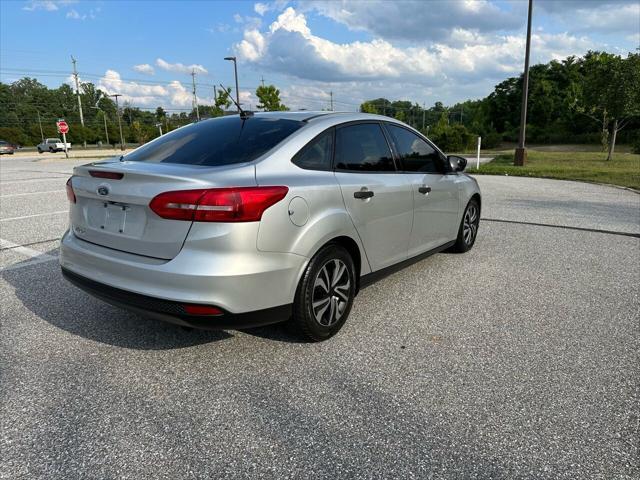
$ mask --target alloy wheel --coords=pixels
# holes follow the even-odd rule
[[[479,220],[478,209],[475,204],[471,203],[468,207],[466,211],[464,216],[463,227],[463,238],[466,245],[468,246],[472,245],[475,239],[477,233]]]
[[[350,290],[351,282],[348,269],[345,263],[338,259],[332,259],[325,263],[318,273],[314,282],[312,298],[312,309],[314,317],[319,324],[326,327],[333,325],[341,319],[349,303]]]

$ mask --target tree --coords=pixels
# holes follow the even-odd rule
[[[166,117],[166,113],[164,109],[162,107],[158,106],[156,109],[155,113],[155,117],[158,122],[163,122]]]
[[[625,59],[619,56],[603,52],[589,52],[584,58],[584,69],[585,73],[582,80],[582,103],[579,107],[580,111],[601,123],[603,144],[609,136],[607,160],[612,158],[615,148],[617,134],[626,126],[633,117],[640,115],[640,54],[631,54]]]
[[[256,108],[266,111],[285,111],[289,109],[285,105],[281,103],[280,92],[275,86],[271,85],[259,86],[256,91],[256,95],[260,101]]]
[[[227,87],[226,90],[222,90],[217,92],[217,96],[215,99],[215,107],[219,112],[219,116],[223,115],[223,110],[229,108],[232,102],[230,98],[231,91],[232,91],[230,87]]]
[[[378,114],[378,111],[376,105],[371,101],[364,101],[360,106],[360,112],[365,113]]]

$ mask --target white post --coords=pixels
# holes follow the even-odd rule
[[[479,169],[480,165],[480,158],[481,142],[481,138],[482,137],[478,136],[477,143],[477,167],[475,168]]]
[[[64,148],[66,158],[70,158],[68,156],[67,143],[66,138],[66,134],[64,133],[62,133],[63,138]]]

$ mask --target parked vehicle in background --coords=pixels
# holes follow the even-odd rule
[[[168,133],[122,157],[76,167],[66,186],[70,204],[70,227],[62,239],[60,261],[65,278],[100,299],[146,315],[183,325],[207,328],[241,328],[290,320],[305,337],[316,342],[331,337],[344,325],[359,288],[417,259],[447,249],[462,253],[473,247],[479,223],[481,200],[477,181],[463,173],[465,158],[445,155],[418,131],[395,119],[371,114],[322,112],[270,112],[248,117],[230,116],[197,122]],[[452,302],[445,298],[427,301]]]
[[[16,149],[17,151],[18,147],[18,146],[9,142],[2,140],[0,140],[0,154],[13,154]]]
[[[65,151],[65,144],[58,138],[47,138],[44,142],[40,143],[37,147],[38,153],[48,152],[53,153],[63,151]],[[67,150],[71,150],[71,144],[67,142]]]

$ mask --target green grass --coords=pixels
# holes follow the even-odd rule
[[[528,150],[528,160],[525,166],[519,167],[513,165],[513,150],[508,153],[500,152],[491,163],[483,165],[477,170],[473,161],[469,162],[466,172],[474,174],[509,175],[584,181],[611,184],[632,188],[640,190],[640,154],[616,153],[611,161],[606,160],[606,154],[599,152],[571,151],[548,151]]]

